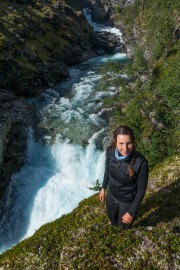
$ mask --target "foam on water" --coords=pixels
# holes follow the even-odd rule
[[[69,144],[67,140],[64,142],[60,137],[52,147],[52,155],[57,167],[57,171],[48,181],[45,186],[40,189],[36,195],[29,223],[29,228],[25,236],[26,237],[31,235],[43,224],[54,220],[62,215],[71,211],[76,207],[81,200],[93,194],[93,193],[88,187],[95,185],[97,179],[102,179],[102,175],[105,157],[104,152],[97,150],[95,146],[94,141],[103,130],[102,130],[92,136],[87,147],[85,147],[78,145]]]
[[[91,13],[89,9],[87,8],[83,10],[86,17],[90,25],[93,27],[94,31],[101,32],[109,32],[114,34],[120,38],[121,42],[123,41],[122,38],[122,32],[118,29],[114,27],[106,26],[103,25],[95,22],[93,22],[91,15]]]

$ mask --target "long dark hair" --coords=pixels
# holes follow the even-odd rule
[[[114,145],[116,146],[117,141],[117,137],[119,134],[122,135],[129,135],[131,140],[133,144],[132,158],[130,164],[130,166],[128,170],[128,174],[131,178],[134,174],[133,165],[135,161],[136,158],[135,153],[136,145],[134,133],[132,129],[130,127],[123,125],[124,126],[119,126],[115,129],[114,134]]]

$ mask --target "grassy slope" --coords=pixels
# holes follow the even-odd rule
[[[178,258],[179,240],[178,235],[179,231],[178,204],[178,193],[180,157],[176,157],[166,160],[162,165],[158,165],[151,173],[149,183],[148,190],[132,230],[124,231],[120,229],[109,225],[105,210],[105,205],[100,203],[97,194],[81,202],[77,208],[69,214],[65,215],[53,222],[42,226],[34,235],[0,256],[0,269],[32,270],[49,269],[55,270],[58,269],[136,269],[155,269],[159,270],[164,269],[178,269]]]

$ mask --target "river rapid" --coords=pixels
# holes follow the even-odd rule
[[[38,128],[49,131],[41,138],[44,140],[36,140],[33,128],[29,128],[28,145],[25,164],[18,173],[13,175],[4,200],[4,212],[0,221],[0,253],[10,248],[21,240],[33,235],[38,228],[44,224],[52,221],[73,210],[81,200],[90,196],[95,192],[88,188],[93,187],[98,179],[101,183],[103,179],[105,156],[104,141],[108,133],[108,119],[106,119],[102,102],[105,97],[116,94],[116,89],[112,87],[107,91],[101,91],[98,84],[101,77],[99,67],[105,62],[109,60],[119,61],[123,63],[127,60],[127,55],[120,53],[115,53],[114,55],[97,57],[89,60],[77,66],[70,68],[70,78],[45,91],[38,99],[33,99],[29,100],[30,103],[35,104],[39,112],[39,121]],[[116,34],[121,38],[121,34],[118,29],[107,27],[92,23],[87,9],[85,12],[88,20],[93,26],[96,31],[111,31]]]

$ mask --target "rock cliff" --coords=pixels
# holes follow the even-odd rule
[[[36,119],[34,110],[31,106],[26,103],[25,98],[18,97],[13,93],[9,91],[5,90],[1,90],[0,95],[0,199],[2,199],[5,189],[8,184],[13,173],[15,172],[22,166],[25,159],[27,141],[28,127],[34,124]]]
[[[83,13],[82,12],[78,1],[75,7],[70,6],[64,1],[1,1],[1,10],[0,29],[1,33],[0,46],[1,50],[0,65],[1,70],[0,79],[0,88],[10,89],[19,95],[25,95],[29,96],[37,93],[38,86],[46,87],[63,78],[68,77],[67,66],[80,62],[89,57],[97,54],[99,47],[97,40]]]
[[[0,79],[0,88],[11,89],[15,94],[27,96],[37,94],[39,87],[46,87],[51,85],[55,82],[69,76],[68,71],[68,66],[76,64],[96,55],[109,51],[107,38],[105,46],[93,31],[92,27],[88,23],[82,10],[81,0],[77,0],[75,5],[72,1],[9,1],[1,1],[0,36],[0,47],[1,51],[0,60],[0,66],[1,70]],[[97,10],[101,9],[100,5]]]

